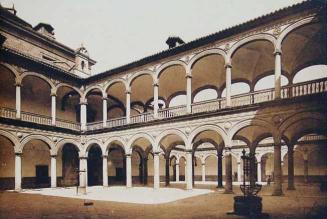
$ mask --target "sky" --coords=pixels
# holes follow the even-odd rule
[[[2,6],[11,7],[14,3],[18,16],[34,26],[41,22],[50,23],[54,28],[56,40],[74,49],[78,48],[83,43],[90,55],[97,63],[92,70],[93,75],[128,63],[159,52],[168,48],[165,42],[170,35],[177,35],[187,42],[244,22],[293,4],[301,2],[300,0],[200,0],[112,0],[8,0],[0,0]]]

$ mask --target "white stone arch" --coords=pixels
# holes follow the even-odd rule
[[[225,51],[221,49],[217,48],[213,48],[211,49],[205,50],[201,52],[196,54],[189,62],[187,66],[189,68],[187,69],[192,69],[192,67],[195,63],[196,62],[202,58],[209,55],[221,55],[226,63],[226,55],[227,55]],[[191,71],[190,72],[192,75]]]
[[[156,82],[156,78],[155,73],[149,70],[142,70],[144,71],[140,71],[134,74],[129,78],[127,83],[127,87],[130,88],[134,80],[135,80],[139,77],[144,75],[148,75],[151,76],[152,80],[152,83],[155,84]]]
[[[125,88],[125,92],[127,91],[129,86],[128,87],[128,82],[122,78],[118,78],[111,80],[105,84],[104,88],[104,92],[108,92],[106,91],[113,85],[117,83],[121,83],[123,84]]]
[[[176,161],[176,163],[180,164],[180,160],[182,157],[185,161],[186,163],[186,156],[182,154],[178,155],[178,157]]]
[[[6,63],[0,61],[0,65],[4,66],[6,68],[14,74],[15,80],[19,78],[20,76],[20,74],[16,68]]]
[[[70,144],[74,145],[76,149],[77,149],[79,153],[82,151],[80,144],[80,143],[73,139],[63,139],[59,141],[58,141],[55,146],[53,150],[54,155],[55,154],[59,154],[57,153],[62,150],[63,146],[66,144]]]
[[[215,157],[217,161],[217,158],[218,160],[217,154],[213,153],[207,153],[209,154],[205,154],[203,157],[204,164],[205,162],[206,164],[206,160],[210,157]]]
[[[84,92],[82,96],[82,99],[85,100],[88,93],[94,89],[99,89],[101,91],[102,95],[102,97],[106,97],[106,93],[103,88],[104,87],[102,87],[99,85],[95,85],[88,87]]]
[[[276,41],[276,49],[279,49],[281,52],[282,44],[283,40],[287,37],[287,35],[293,31],[294,30],[298,29],[298,28],[307,25],[305,24],[313,23],[315,21],[315,17],[313,16],[311,16],[298,21],[292,24],[291,24],[284,29],[278,37]]]
[[[160,149],[159,145],[161,140],[165,137],[169,135],[176,135],[180,137],[184,142],[184,144],[187,144],[187,138],[183,131],[182,131],[178,129],[169,129],[162,132],[156,137],[155,144],[153,148],[154,153],[155,152],[158,152]],[[187,146],[186,147],[185,145],[186,149],[188,149]]]
[[[73,86],[66,83],[58,83],[60,84],[56,85],[54,89],[56,95],[58,90],[60,87],[68,87],[72,89],[77,92],[80,96],[80,99],[83,95],[81,91],[79,91],[81,90]]]
[[[179,65],[180,66],[184,67],[184,69],[186,73],[187,74],[188,74],[187,69],[188,71],[187,66],[187,65],[184,61],[178,60],[173,60],[175,61],[170,61],[163,64],[157,69],[155,73],[156,77],[155,76],[156,80],[159,80],[160,75],[162,71],[163,71],[167,68],[171,66]]]
[[[264,127],[271,133],[273,137],[278,133],[276,129],[272,124],[265,120],[261,119],[245,119],[247,120],[242,120],[235,124],[229,129],[228,134],[229,141],[232,142],[232,140],[236,133],[242,129],[249,126],[259,126]]]
[[[0,130],[0,136],[4,136],[6,138],[11,141],[14,147],[14,152],[17,153],[21,153],[20,149],[20,145],[21,145],[17,137],[11,133],[3,130]]]
[[[24,148],[27,143],[33,140],[38,140],[42,141],[48,145],[49,149],[50,155],[55,155],[54,150],[55,149],[53,141],[49,138],[45,136],[37,134],[31,134],[33,135],[29,135],[23,138],[21,141],[20,147],[18,151],[21,153],[22,153]]]
[[[116,136],[112,136],[114,137],[110,137],[103,145],[104,146],[103,150],[107,156],[108,153],[110,148],[110,144],[114,142],[115,141],[119,142],[121,145],[125,153],[126,153],[126,142],[122,137]]]
[[[82,155],[83,155],[87,157],[88,157],[88,154],[89,150],[93,144],[97,144],[100,148],[103,156],[104,154],[103,148],[103,144],[100,140],[96,139],[91,139],[87,141],[84,148]]]
[[[258,34],[252,35],[242,39],[235,43],[228,52],[226,58],[226,63],[231,64],[232,57],[235,52],[243,46],[248,43],[260,40],[271,42],[275,50],[276,40],[276,39],[273,35],[266,33],[260,33]]]
[[[212,124],[205,124],[207,125],[202,125],[198,127],[192,131],[188,138],[187,145],[192,145],[193,140],[195,137],[195,136],[204,131],[212,131],[216,132],[220,135],[223,140],[225,144],[226,145],[230,145],[230,140],[229,142],[227,134],[223,128],[218,125]]]
[[[150,135],[146,133],[141,132],[143,133],[138,133],[132,136],[129,140],[126,146],[126,152],[131,153],[132,153],[132,145],[136,140],[140,138],[144,138],[148,140],[151,143],[153,150],[155,146],[155,141],[153,137]]]
[[[38,78],[42,80],[47,83],[50,87],[50,90],[54,90],[55,88],[55,86],[53,82],[48,78],[43,75],[33,72],[24,72],[20,77],[20,82],[22,82],[25,77],[29,76],[33,76]]]

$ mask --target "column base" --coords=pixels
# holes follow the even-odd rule
[[[77,194],[80,195],[86,195],[86,187],[84,187],[78,186],[77,189]]]
[[[233,190],[228,190],[224,189],[226,190],[222,193],[225,194],[234,194]]]
[[[18,193],[22,191],[22,188],[16,188],[15,187],[14,192],[17,192]]]

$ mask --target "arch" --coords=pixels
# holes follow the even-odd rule
[[[110,81],[106,84],[105,83],[104,90],[106,93],[108,89],[113,85],[117,83],[122,83],[124,85],[125,89],[125,91],[127,91],[129,86],[128,87],[128,82],[125,80],[121,78],[116,78],[118,79],[114,79]]]
[[[83,155],[87,157],[88,155],[89,149],[90,151],[91,146],[95,144],[99,146],[101,150],[102,154],[103,155],[104,155],[103,150],[103,145],[101,141],[96,139],[90,139],[85,145],[83,152]]]
[[[217,99],[220,96],[220,92],[218,88],[216,87],[218,86],[212,85],[206,85],[201,87],[200,87],[196,89],[192,92],[192,103],[194,103],[195,97],[203,92],[207,90],[214,90],[216,92],[217,96],[216,98],[211,98],[207,100],[209,100]],[[203,101],[203,100],[200,101],[196,101],[199,102]],[[205,99],[204,102],[205,101],[206,101]]]
[[[49,138],[42,135],[40,135],[32,134],[27,136],[21,140],[21,145],[18,151],[21,152],[19,153],[23,152],[23,150],[26,144],[32,140],[38,140],[42,141],[47,144],[50,150],[50,154],[52,155],[56,155],[54,153],[54,145],[53,141],[49,139]]]
[[[235,136],[237,132],[246,127],[251,126],[258,126],[265,127],[273,136],[278,133],[277,132],[276,128],[271,124],[269,122],[262,119],[246,119],[248,120],[243,120],[233,125],[230,129],[228,133],[229,138],[232,142],[233,137]]]
[[[21,82],[23,82],[23,80],[25,77],[32,76],[36,77],[42,80],[47,83],[50,87],[51,90],[54,90],[55,88],[55,86],[50,79],[49,79],[43,75],[37,74],[39,73],[29,72],[24,72],[21,76]]]
[[[188,64],[188,69],[192,69],[194,64],[199,60],[204,57],[206,56],[213,55],[221,55],[226,63],[226,55],[227,55],[225,51],[221,49],[217,48],[213,48],[211,49],[205,50],[199,53],[198,53],[193,57],[191,59]]]
[[[185,104],[186,102],[186,91],[178,91],[174,93],[167,98],[167,100],[168,106],[167,104],[166,108],[170,107],[171,101],[180,96],[185,96]],[[184,104],[179,104],[182,105],[186,105]]]
[[[250,43],[251,42],[262,40],[267,41],[272,43],[274,48],[276,48],[275,46],[276,42],[276,38],[272,35],[267,33],[261,33],[253,35],[252,35],[242,39],[234,44],[228,52],[227,54],[226,63],[231,63],[232,56],[234,55],[236,51],[246,44]]]
[[[63,146],[66,144],[70,144],[74,145],[78,152],[80,152],[81,151],[80,146],[80,142],[79,144],[76,140],[72,139],[63,139],[59,141],[58,141],[54,148],[54,149],[53,153],[56,154],[61,150],[62,150]]]
[[[136,153],[137,152],[141,159],[142,159],[146,158],[146,154],[144,150],[142,149],[143,148],[137,145],[135,145],[131,147],[131,154],[133,153],[133,149]]]
[[[315,17],[313,16],[306,18],[289,25],[289,26],[284,29],[279,36],[276,41],[276,49],[279,49],[281,52],[282,44],[283,40],[293,31],[301,27],[306,25],[307,24],[313,23],[315,21]]]
[[[325,64],[317,63],[306,63],[298,69],[296,69],[292,75],[292,82],[293,84],[302,83],[307,81],[320,80],[318,79],[326,78],[327,66],[327,60],[325,60]],[[309,72],[310,70],[310,74],[308,74]],[[310,78],[307,77],[310,76]],[[311,74],[314,73],[316,74]]]
[[[262,81],[263,80],[267,80],[268,77],[274,77],[274,72],[272,71],[267,71],[269,72],[264,72],[264,73],[259,75],[255,78],[254,79],[252,85],[253,85],[252,90],[253,91],[255,91],[259,89],[256,89],[258,85],[258,83]],[[281,78],[282,87],[283,86],[288,85],[291,81],[291,76],[289,75],[284,71],[282,71]],[[283,84],[283,80],[284,82],[286,78],[287,79],[287,83],[285,84]],[[272,80],[272,84],[273,84],[272,88],[274,88],[274,80]],[[259,90],[265,89],[269,89],[269,86],[268,88],[264,88],[260,89]]]
[[[67,87],[72,89],[77,92],[80,96],[81,97],[83,96],[82,92],[77,88],[73,86],[66,83],[60,83],[55,87],[55,91],[57,94],[58,89],[61,87]]]
[[[177,129],[168,129],[170,130],[166,130],[162,132],[156,137],[156,141],[155,141],[156,143],[153,148],[154,153],[155,152],[159,152],[159,147],[158,149],[160,141],[166,136],[171,135],[175,135],[179,136],[183,141],[185,145],[187,142],[187,138],[185,134],[181,130]],[[189,149],[191,149],[190,147]],[[187,149],[187,146],[186,147]]]
[[[215,157],[217,160],[217,154],[211,153],[207,154],[203,157],[204,162],[206,162],[207,158],[211,157]]]
[[[5,68],[6,68],[14,75],[15,79],[18,79],[19,77],[19,72],[12,66],[6,63],[0,62],[0,65],[4,67]]]
[[[114,137],[110,137],[103,145],[104,145],[104,150],[102,151],[105,151],[105,154],[108,154],[110,148],[110,144],[116,141],[120,143],[122,146],[122,148],[126,154],[126,149],[125,147],[126,143],[124,139],[122,137],[116,136],[112,136]]]
[[[131,152],[133,143],[138,139],[140,138],[144,138],[148,140],[151,144],[153,147],[153,149],[155,145],[155,141],[152,136],[146,133],[138,133],[134,135],[133,135],[129,140],[126,147],[126,151]]]
[[[210,124],[206,124],[208,125],[203,125],[198,127],[192,131],[188,138],[188,141],[187,146],[192,145],[192,143],[195,137],[196,136],[200,133],[204,131],[214,131],[218,133],[221,137],[226,145],[230,145],[230,141],[228,139],[227,134],[223,128],[218,125]]]
[[[143,75],[148,75],[152,77],[153,83],[154,84],[156,83],[156,79],[154,74],[155,73],[149,70],[144,70],[139,72],[138,72],[132,75],[129,79],[127,83],[127,86],[130,87],[131,87],[132,84],[134,80],[135,80],[139,77]]]
[[[187,64],[184,62],[180,60],[173,60],[175,61],[170,61],[163,64],[157,69],[155,75],[156,73],[156,77],[157,81],[159,79],[162,72],[169,67],[172,66],[178,65],[184,67],[185,72],[187,73]]]
[[[20,151],[20,143],[18,139],[17,139],[15,135],[14,135],[9,132],[2,130],[0,130],[0,135],[4,136],[6,138],[12,142],[14,146],[15,153],[17,153],[21,152],[22,150]]]
[[[87,88],[84,92],[82,96],[83,99],[86,99],[87,94],[91,91],[95,89],[97,89],[101,91],[102,97],[106,97],[107,96],[106,93],[100,85],[94,85],[92,86]]]

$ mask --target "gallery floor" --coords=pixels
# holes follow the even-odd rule
[[[35,190],[26,190],[22,193],[18,193],[7,191],[0,193],[0,218],[242,218],[237,216],[227,215],[225,214],[233,209],[233,196],[240,193],[239,186],[234,186],[235,194],[222,194],[222,191],[217,190],[214,185],[197,185],[198,188],[190,192],[182,189],[184,185],[172,185],[173,188],[163,188],[154,192],[152,188],[135,187],[131,189],[127,189],[123,187],[110,187],[106,189],[99,187],[95,187],[89,188],[89,195],[85,197],[72,198],[76,195],[76,188],[47,189]],[[297,190],[293,191],[289,191],[285,190],[285,195],[278,197],[270,195],[272,187],[265,186],[260,194],[263,198],[263,211],[269,214],[271,218],[326,218],[327,197],[327,193],[320,192],[318,185],[297,185]],[[95,196],[102,198],[102,201],[96,200]],[[105,199],[109,201],[104,201],[104,197],[112,195]],[[91,203],[91,205],[85,205],[85,202]],[[60,197],[65,195],[69,197]]]

